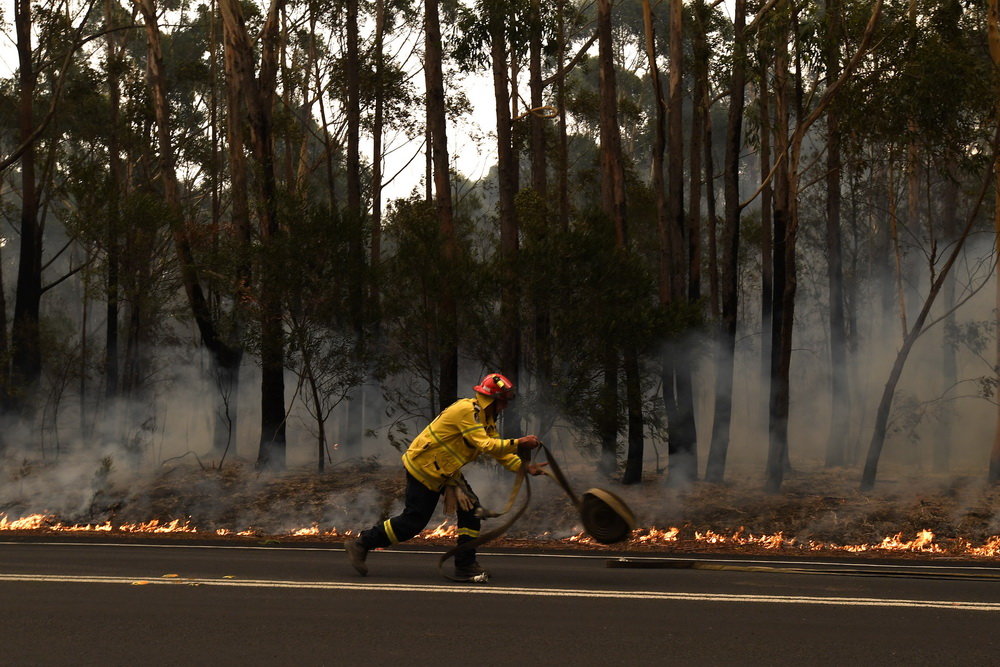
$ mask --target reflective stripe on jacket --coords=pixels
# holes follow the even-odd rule
[[[517,453],[516,439],[500,439],[495,420],[486,420],[485,409],[494,399],[477,393],[475,397],[460,399],[440,413],[413,441],[402,457],[403,464],[413,476],[431,490],[440,490],[466,464],[474,460],[482,453],[489,455],[511,471],[517,471],[521,465],[521,460]]]

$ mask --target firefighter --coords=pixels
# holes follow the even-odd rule
[[[458,545],[466,543],[479,536],[481,520],[477,512],[478,500],[461,473],[461,468],[485,453],[515,473],[524,464],[517,454],[518,446],[533,450],[541,444],[534,434],[506,440],[499,436],[496,419],[515,395],[513,383],[500,373],[489,373],[474,387],[475,397],[460,399],[440,413],[413,441],[401,458],[406,472],[405,506],[401,514],[381,522],[362,532],[358,538],[345,541],[345,550],[352,565],[362,577],[367,574],[366,556],[371,549],[388,547],[409,540],[426,527],[436,508],[440,496],[454,498],[457,511]],[[486,581],[490,575],[478,564],[474,549],[462,549],[455,555],[455,578],[464,581]],[[526,473],[533,475],[543,474],[542,464],[527,463]]]

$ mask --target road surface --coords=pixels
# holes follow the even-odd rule
[[[998,664],[1000,652],[1000,568],[981,566],[884,566],[849,563],[651,559],[629,555],[626,561],[598,553],[483,552],[479,560],[495,575],[488,585],[455,584],[442,579],[436,570],[439,551],[415,549],[371,553],[369,577],[355,574],[338,545],[248,547],[183,543],[111,544],[0,540],[0,665],[472,665],[896,665]]]

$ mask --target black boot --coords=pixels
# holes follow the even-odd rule
[[[491,574],[475,561],[472,562],[468,564],[455,566],[455,579],[462,581],[480,583],[484,583],[488,581]]]
[[[368,551],[357,539],[349,539],[344,542],[344,548],[347,554],[351,564],[360,575],[365,576],[368,574],[368,568],[365,562]]]

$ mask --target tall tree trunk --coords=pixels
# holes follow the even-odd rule
[[[826,451],[826,467],[844,466],[850,418],[847,378],[847,349],[841,230],[841,150],[839,113],[832,107],[827,115],[826,207],[827,271],[830,305],[831,412],[831,425]],[[838,80],[840,73],[840,42],[841,0],[827,0],[827,33],[825,47],[827,77],[829,81]]]
[[[337,191],[335,161],[336,148],[334,139],[330,135],[326,110],[325,95],[326,85],[320,67],[320,58],[313,58],[313,74],[315,80],[316,94],[319,103],[320,119],[323,132],[324,156],[326,171],[329,206],[332,214],[337,213],[339,206]]]
[[[798,203],[801,151],[806,134],[813,123],[824,114],[838,89],[857,67],[862,57],[867,53],[881,12],[882,0],[876,0],[869,20],[856,52],[841,75],[824,93],[806,118],[799,110],[794,134],[789,137],[787,122],[787,42],[780,36],[776,59],[776,77],[778,116],[778,151],[785,156],[779,176],[780,193],[775,213],[776,228],[775,239],[776,245],[783,238],[783,266],[775,271],[775,301],[781,305],[774,325],[778,330],[773,337],[777,342],[772,361],[771,432],[765,488],[770,492],[779,492],[785,471],[790,468],[788,453],[788,424],[790,393],[790,370],[795,300],[797,285],[796,258],[796,240],[799,220]],[[780,237],[778,232],[779,210],[783,211],[783,217],[787,224]],[[796,90],[800,88],[801,68],[796,68]],[[798,19],[793,10],[792,25]],[[778,281],[783,282],[782,290],[778,291]],[[776,247],[775,258],[777,263],[778,253]]]
[[[427,96],[428,130],[431,138],[435,200],[442,238],[442,260],[445,266],[451,266],[458,253],[451,199],[442,62],[442,48],[438,0],[425,0],[425,77]],[[457,306],[452,287],[446,282],[444,292],[440,295],[439,308],[439,378],[438,397],[441,408],[445,407],[457,400],[458,358],[456,329],[457,325]]]
[[[626,225],[625,170],[622,164],[621,134],[618,125],[618,87],[615,79],[614,56],[611,26],[611,0],[599,0],[597,4],[598,55],[600,78],[601,193],[603,211],[615,226],[615,249],[624,256],[629,254],[628,229]],[[638,355],[632,342],[626,342],[624,347],[625,377],[625,395],[628,417],[628,449],[622,483],[633,484],[642,481],[643,436],[642,397],[640,393]],[[606,458],[617,439],[617,429],[611,433],[611,419],[606,422],[607,431],[601,436]],[[617,385],[612,391],[611,356],[609,352],[605,365],[605,390],[608,400],[617,393]]]
[[[226,132],[230,185],[230,218],[240,248],[250,249],[252,241],[252,226],[248,193],[249,183],[245,152],[246,137],[245,132],[246,117],[243,82],[238,74],[237,57],[232,48],[224,48],[224,69],[226,73],[226,93],[227,115]],[[222,460],[235,435],[238,424],[237,401],[240,371],[243,356],[242,339],[245,326],[244,318],[238,310],[234,313],[235,323],[226,354],[212,355],[217,386],[215,414],[216,418],[213,442],[213,454]],[[244,258],[237,269],[239,300],[249,297],[253,277],[249,258]]]
[[[708,254],[707,260],[709,276],[709,314],[711,319],[716,320],[721,319],[721,311],[718,256],[718,245],[717,230],[718,226],[714,150],[713,125],[710,104],[705,115],[703,131],[704,135],[704,172],[706,207]],[[712,94],[708,89],[707,94]]]
[[[656,206],[658,238],[658,298],[660,307],[666,309],[671,302],[671,265],[672,249],[666,198],[664,172],[664,156],[666,149],[666,107],[656,54],[655,31],[653,21],[653,14],[650,0],[643,0],[643,10],[646,54],[655,107],[654,133],[651,158],[652,168],[652,187]]]
[[[559,0],[558,37],[558,51],[556,81],[556,102],[558,109],[559,128],[558,133],[557,162],[558,176],[559,228],[564,232],[568,230],[569,215],[568,178],[569,174],[568,151],[568,135],[566,105],[566,73],[564,69],[564,65],[566,58],[566,45],[567,39],[565,25],[566,0]]]
[[[998,9],[998,0],[988,0],[987,20],[989,53],[995,70],[1000,69],[1000,9]],[[988,481],[993,484],[1000,483],[1000,408],[998,408],[998,415],[993,445],[991,450],[988,474]],[[994,218],[995,250],[1000,256],[1000,156],[994,155],[995,190]],[[993,88],[995,99],[995,122],[1000,126],[1000,86],[994,81]],[[996,309],[999,324],[1000,322],[1000,270],[997,274]],[[1000,366],[1000,334],[996,339],[995,358]]]
[[[35,168],[35,146],[34,142],[25,149],[20,158],[21,180],[20,249],[11,341],[12,347],[12,378],[10,395],[24,408],[25,390],[35,384],[41,372],[41,357],[39,327],[43,239],[38,218],[39,206]],[[19,141],[28,142],[34,131],[34,96],[37,80],[32,57],[32,9],[30,0],[16,0],[14,18],[19,69],[18,74],[18,107]]]
[[[689,301],[692,274],[691,231],[687,226],[684,213],[683,98],[683,0],[672,0],[670,4],[670,70],[668,100],[668,154],[667,181],[668,226],[672,246],[671,297],[676,304],[682,304]],[[674,341],[673,350],[667,353],[661,368],[661,377],[668,423],[668,438],[669,474],[672,480],[683,483],[697,478],[697,458],[690,356],[681,341]]]
[[[239,0],[221,0],[226,50],[232,54],[226,57],[232,68],[232,77],[239,80],[246,104],[251,143],[259,174],[257,185],[260,244],[266,248],[275,241],[279,231],[272,125],[272,113],[276,86],[278,26],[282,0],[272,0],[260,36],[260,72],[254,76],[254,55]],[[284,392],[284,342],[281,289],[276,276],[266,273],[261,276],[259,295],[261,326],[261,427],[257,464],[261,469],[282,469],[285,465],[286,436]]]
[[[500,254],[502,277],[500,296],[500,318],[504,325],[501,332],[500,351],[501,370],[518,386],[521,350],[520,331],[519,292],[517,284],[517,264],[519,251],[518,226],[515,204],[517,168],[512,140],[512,87],[508,89],[506,29],[510,19],[508,6],[502,4],[494,7],[489,18],[493,80],[497,129],[499,219],[500,229]],[[520,432],[519,415],[512,404],[505,414],[505,427]]]
[[[617,88],[613,57],[614,53],[610,0],[599,0],[597,10],[597,25],[599,48],[599,96],[601,181],[602,210],[614,227],[616,250],[626,254],[628,246],[624,173],[621,158],[620,132],[617,120]],[[604,361],[603,408],[604,413],[601,422],[602,469],[609,474],[617,457],[617,366],[618,352],[609,340]],[[641,438],[633,443],[631,430],[623,483],[633,483],[641,480],[642,459]],[[628,393],[629,380],[625,380]]]
[[[550,344],[550,311],[549,302],[544,292],[533,300],[533,333],[536,380],[536,385],[541,403],[545,404],[552,376],[552,354]],[[546,221],[550,219],[552,211],[548,197],[548,185],[547,142],[545,128],[547,120],[540,115],[540,110],[529,115],[531,126],[531,186],[544,209],[543,214]],[[529,66],[531,106],[535,111],[544,105],[544,82],[542,76],[542,29],[541,0],[532,0],[529,45]],[[544,224],[539,230],[536,241],[543,247],[547,247],[551,235],[548,225]]]
[[[542,77],[542,33],[541,0],[531,0],[531,14],[529,44],[529,67],[531,108],[536,110],[543,106],[544,83]],[[545,127],[546,120],[537,111],[529,115],[531,134],[531,185],[543,203],[547,200],[547,171]]]
[[[364,315],[365,288],[364,213],[362,206],[362,195],[360,153],[360,128],[361,120],[360,97],[360,62],[358,38],[358,22],[359,0],[346,0],[346,28],[347,50],[346,56],[347,130],[347,154],[346,158],[347,184],[347,208],[345,212],[350,232],[349,262],[352,268],[350,307],[355,339],[355,359],[364,359],[366,349]],[[364,435],[363,410],[364,391],[363,386],[351,388],[348,396],[346,445],[349,453],[360,453]]]
[[[956,346],[955,341],[950,338],[956,331],[955,299],[956,283],[955,277],[952,273],[945,281],[942,288],[942,310],[946,313],[944,323],[944,343],[942,347],[941,386],[945,394],[958,384],[958,376]],[[944,191],[942,195],[941,206],[942,231],[944,244],[949,244],[958,237],[960,230],[958,214],[960,188],[954,154],[948,154],[946,158]],[[947,400],[942,408],[932,446],[932,461],[935,472],[948,472],[950,465],[950,455],[956,434],[954,428],[955,410]]]
[[[783,354],[792,333],[782,328],[791,320],[784,314],[789,292],[788,237],[791,216],[790,173],[788,152],[789,144],[789,105],[787,25],[776,34],[775,59],[775,95],[776,109],[775,150],[780,161],[775,178],[775,198],[773,216],[773,275],[770,366],[769,419],[769,446],[766,467],[766,490],[773,492],[780,490],[784,474],[784,462],[787,455],[787,438],[789,395],[787,364]],[[781,7],[787,8],[787,0],[782,0]]]
[[[724,159],[725,216],[722,239],[723,253],[721,289],[722,303],[722,324],[720,328],[716,367],[715,410],[711,445],[706,470],[706,480],[717,483],[723,481],[730,438],[735,348],[738,308],[738,267],[741,213],[739,184],[746,75],[746,47],[744,35],[746,12],[746,0],[736,0],[734,18],[734,55],[730,86],[730,97]],[[766,131],[766,125],[762,123],[762,133]]]
[[[774,195],[773,179],[764,182],[761,193],[761,324],[760,369],[761,396],[769,396],[772,324],[773,312],[774,272],[773,253],[774,246],[773,231],[773,207]],[[770,90],[767,81],[769,70],[768,59],[764,54],[764,49],[759,49],[758,58],[761,64],[760,79],[758,86],[758,104],[761,121],[759,163],[761,177],[765,179],[772,169],[772,158],[771,143],[773,127],[771,117]]]
[[[383,80],[385,73],[384,38],[386,21],[385,0],[376,0],[376,19],[373,52],[375,63],[375,77],[376,81],[373,118],[372,206],[372,216],[369,259],[372,275],[377,276],[381,258],[382,196],[383,135],[384,131],[385,86]],[[370,284],[370,294],[369,299],[374,321],[378,322],[378,317],[380,296],[377,281],[373,279]]]
[[[184,222],[176,173],[173,143],[170,132],[171,122],[155,0],[139,0],[138,5],[145,21],[148,52],[148,70],[156,120],[160,159],[160,173],[165,199],[170,209],[171,226],[185,291],[204,345],[209,350],[220,386],[221,404],[229,406],[235,402],[228,400],[235,386],[234,373],[238,378],[238,369],[242,353],[241,346],[229,344],[221,338],[212,317],[210,305],[203,292],[194,261],[191,238]],[[216,432],[216,454],[221,453],[219,441],[229,443],[232,420],[227,418],[225,427]],[[138,321],[139,310],[134,306],[131,339],[139,334]]]
[[[669,309],[674,300],[674,294],[672,289],[673,237],[670,228],[670,221],[666,196],[664,172],[664,155],[666,148],[667,103],[664,96],[657,59],[653,14],[650,0],[643,0],[643,11],[646,55],[655,105],[655,129],[651,155],[652,169],[652,186],[656,205],[658,240],[658,300],[660,308],[665,311]],[[669,352],[661,352],[661,376],[664,382],[672,381],[671,362]],[[669,406],[672,391],[664,387],[663,392],[665,406]]]
[[[690,158],[689,171],[690,177],[688,222],[687,226],[689,262],[688,299],[690,303],[695,304],[701,299],[701,275],[702,253],[701,243],[702,221],[701,215],[703,146],[708,109],[709,71],[710,48],[707,39],[708,8],[703,0],[696,0],[694,10],[696,19],[693,38],[694,66],[694,83],[690,138]]]
[[[109,31],[106,37],[106,49],[109,103],[108,152],[109,161],[108,182],[107,270],[106,281],[106,324],[104,377],[106,398],[113,399],[118,393],[119,367],[118,363],[119,293],[119,283],[120,243],[119,239],[120,217],[120,192],[124,180],[119,145],[120,101],[120,77],[121,60],[119,56],[118,38],[115,32]],[[118,5],[109,0],[105,0],[105,22],[108,27],[116,24],[112,9]]]

